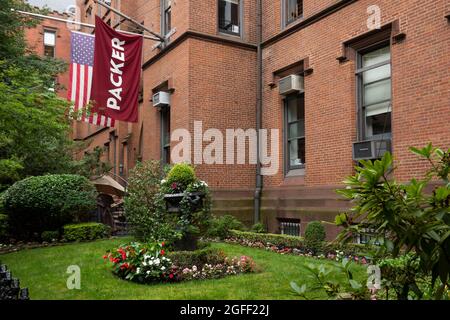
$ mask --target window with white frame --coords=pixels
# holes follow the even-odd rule
[[[305,102],[304,93],[299,94],[295,93],[286,97],[284,101],[285,107],[285,149],[287,154],[286,161],[286,172],[297,169],[304,169],[306,161],[305,144],[306,140],[305,133]]]
[[[219,0],[219,17],[218,21],[219,25],[219,31],[225,33],[236,35],[240,35],[241,29],[241,10],[240,6],[241,4],[241,0]]]
[[[48,30],[44,30],[44,55],[48,57],[55,57],[56,37],[56,32],[54,31]]]
[[[172,29],[172,0],[162,0],[162,7],[161,5],[162,10],[161,15],[162,25],[162,29],[163,35],[165,35],[169,33]]]

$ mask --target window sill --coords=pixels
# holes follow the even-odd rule
[[[302,169],[295,169],[288,171],[288,173],[284,176],[287,178],[294,177],[298,177],[305,176],[305,170],[304,168]]]

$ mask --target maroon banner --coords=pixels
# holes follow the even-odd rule
[[[141,73],[142,50],[143,40],[142,36],[132,36],[119,33],[114,30],[96,16],[95,47],[91,98],[93,106],[91,111],[104,115],[113,119],[128,122],[138,122],[138,101]]]

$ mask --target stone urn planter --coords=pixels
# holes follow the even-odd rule
[[[181,212],[181,208],[180,204],[186,193],[177,193],[175,194],[164,194],[164,198],[166,205],[167,212],[172,213],[177,213]],[[205,194],[201,192],[194,192],[188,194],[188,199],[190,206],[191,212],[195,212],[201,210],[203,207],[203,201]]]
[[[174,242],[174,246],[176,250],[183,251],[193,251],[197,249],[198,236],[194,234],[190,233],[185,233],[181,239]],[[181,206],[181,202],[186,195],[186,193],[178,193],[174,194],[165,194],[164,199],[166,203],[166,209],[168,213],[180,214],[182,210]],[[203,201],[205,197],[205,194],[201,192],[195,192],[187,194],[190,210],[191,214],[192,213],[199,211],[203,209]]]

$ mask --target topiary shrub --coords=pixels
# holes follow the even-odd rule
[[[238,219],[231,215],[225,215],[220,217],[216,217],[211,220],[207,233],[207,236],[217,238],[224,239],[230,236],[230,230],[244,230],[245,228],[242,222],[241,223]]]
[[[105,238],[110,236],[111,230],[109,226],[99,223],[81,223],[79,224],[73,224],[65,225],[63,229],[63,238],[67,241],[71,242],[72,241],[80,241],[93,240]]]
[[[251,232],[258,233],[267,233],[267,229],[263,223],[257,223],[253,225],[251,229]]]
[[[97,193],[94,187],[87,178],[76,175],[48,175],[46,176],[38,176],[25,179],[16,183],[7,190],[4,196],[4,208],[9,217],[10,226],[12,232],[16,237],[24,239],[39,238],[44,230],[58,230],[64,225],[71,222],[83,220],[88,215],[89,211],[96,208],[96,199]]]
[[[167,175],[166,179],[166,183],[170,186],[176,183],[176,187],[171,187],[174,189],[184,190],[191,184],[196,181],[195,170],[191,165],[182,163],[183,164],[177,164],[172,167]]]
[[[9,235],[9,231],[8,216],[6,215],[0,214],[0,243],[1,241],[5,241],[7,240]]]
[[[308,223],[308,224],[305,231],[305,243],[306,247],[314,253],[317,253],[323,250],[324,242],[326,238],[325,228],[324,227],[320,221],[315,221]]]
[[[51,242],[59,240],[59,231],[44,231],[41,235],[41,240],[44,242]]]

